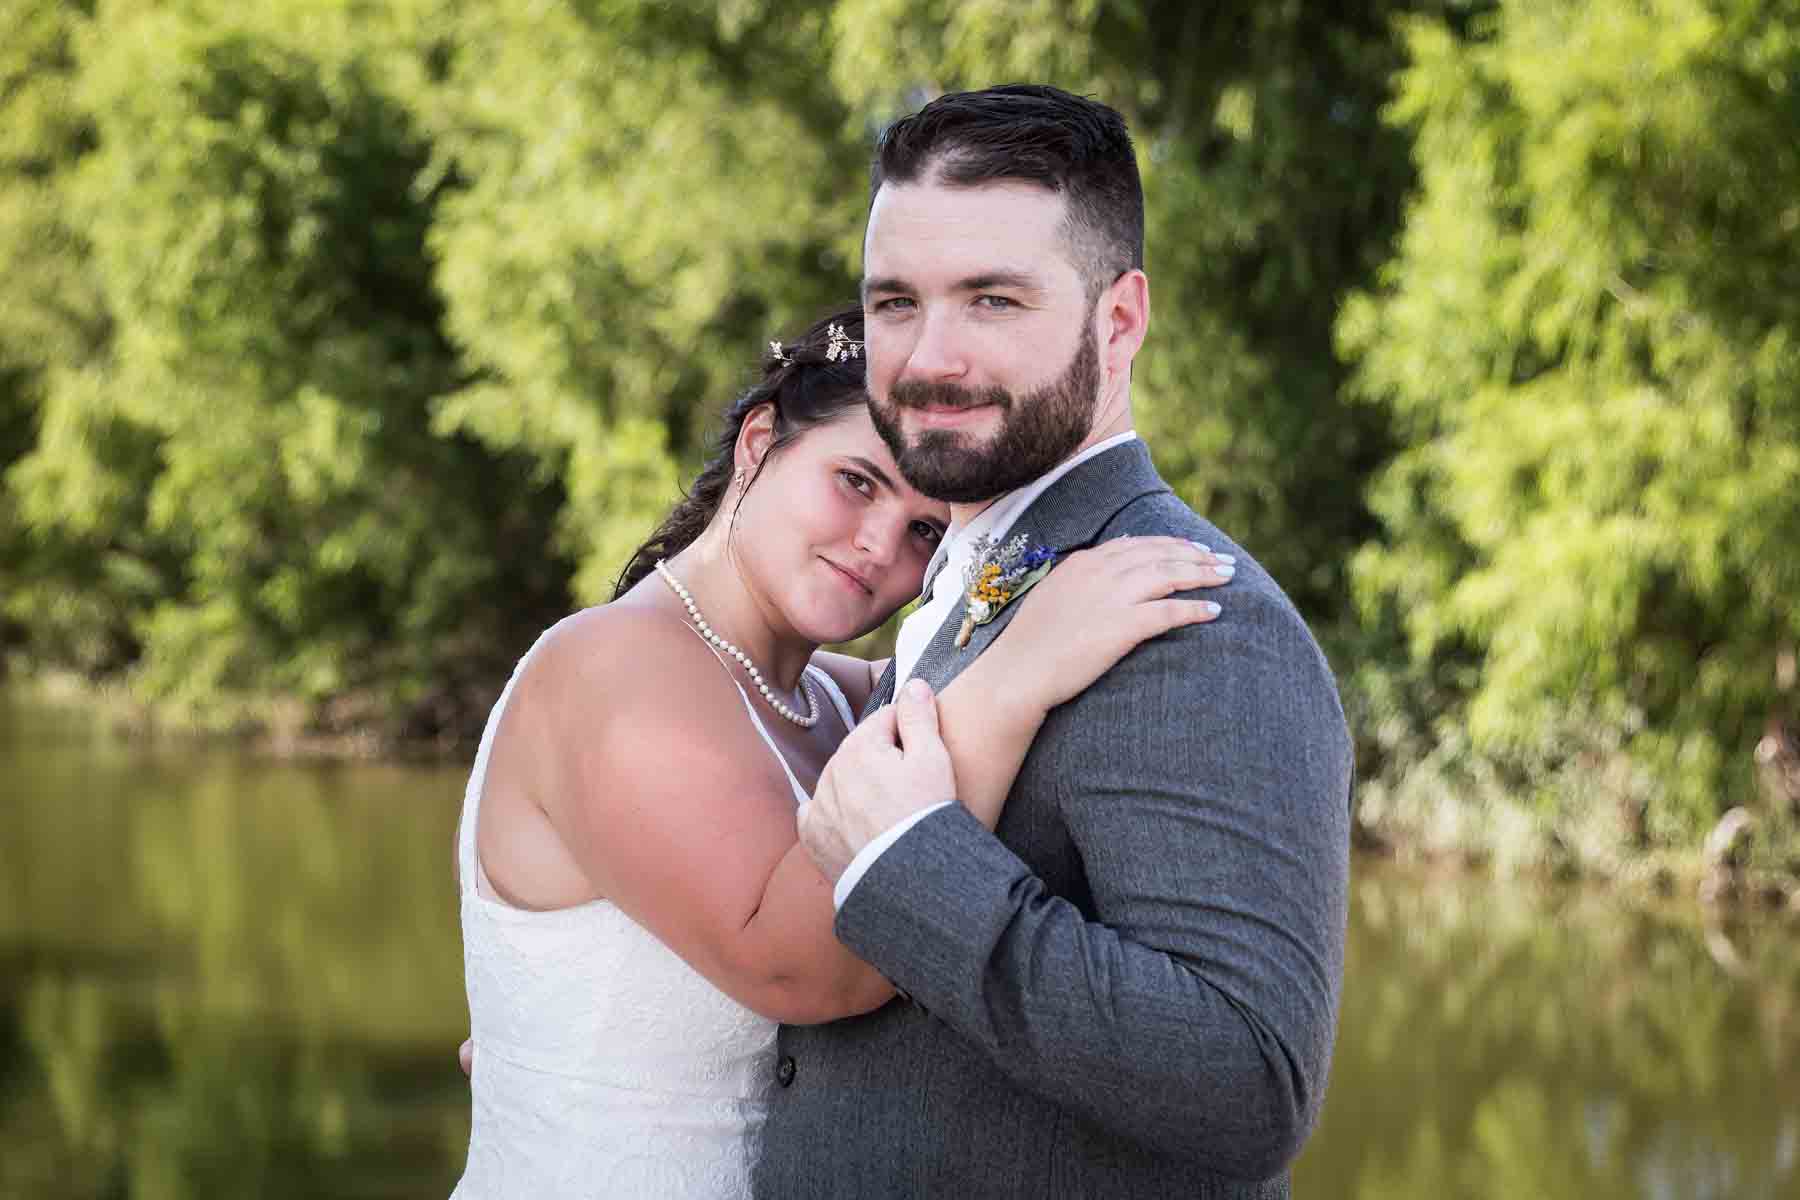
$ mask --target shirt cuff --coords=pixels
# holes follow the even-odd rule
[[[899,821],[866,845],[853,859],[833,889],[834,910],[841,908],[857,884],[877,859],[905,833],[925,817],[953,802],[945,801],[921,810]]]

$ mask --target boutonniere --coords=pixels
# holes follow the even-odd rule
[[[1047,547],[1031,547],[1027,535],[1021,534],[1005,543],[983,535],[973,545],[973,556],[964,573],[965,591],[965,616],[953,644],[960,649],[967,646],[975,628],[992,620],[1008,604],[1020,596],[1049,572],[1059,553]]]

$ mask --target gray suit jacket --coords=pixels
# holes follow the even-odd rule
[[[783,1027],[754,1189],[767,1200],[867,1197],[1288,1197],[1288,1166],[1313,1126],[1325,1091],[1341,979],[1347,884],[1351,747],[1331,672],[1300,617],[1269,576],[1217,529],[1194,515],[1159,479],[1141,441],[1087,460],[1050,487],[1013,526],[1037,544],[1067,549],[1124,534],[1180,535],[1238,555],[1238,577],[1220,593],[1222,618],[1147,642],[1045,722],[1021,769],[996,834],[954,805],[925,818],[876,861],[837,914],[838,937],[910,995],[866,1016],[813,1027]],[[956,650],[957,611],[923,652],[916,672],[940,690],[1007,627],[1009,608]],[[870,707],[892,696],[891,670]]]

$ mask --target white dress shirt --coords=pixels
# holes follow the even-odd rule
[[[997,540],[1004,538],[1019,516],[1047,489],[1074,467],[1101,453],[1136,439],[1136,432],[1128,430],[1088,447],[1027,485],[997,498],[964,526],[950,525],[926,570],[926,578],[933,580],[930,596],[903,621],[896,640],[894,695],[910,677],[923,651],[964,595],[963,574],[972,556],[974,543],[984,535]],[[834,887],[834,905],[840,907],[875,860],[921,819],[945,805],[940,803],[905,817],[868,843],[854,858]]]

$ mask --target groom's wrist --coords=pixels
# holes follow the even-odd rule
[[[834,909],[841,909],[855,887],[875,861],[902,836],[925,817],[954,801],[944,801],[913,813],[894,824],[863,847],[846,868],[835,885],[833,895]]]

